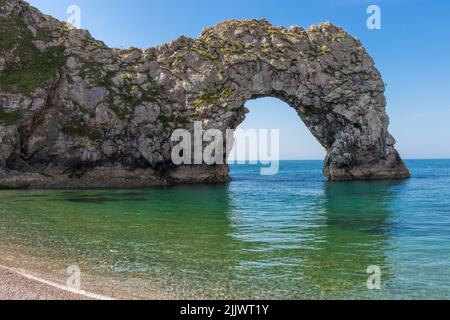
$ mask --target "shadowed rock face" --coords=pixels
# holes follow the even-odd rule
[[[394,147],[395,141],[388,131],[388,117],[385,111],[384,85],[373,61],[359,42],[341,29],[328,23],[305,30],[296,26],[287,29],[273,26],[264,20],[228,21],[206,30],[196,40],[183,37],[161,46],[144,50],[132,48],[126,50],[112,49],[92,38],[87,31],[71,29],[65,24],[41,13],[20,0],[0,0],[0,186],[15,187],[137,187],[186,182],[221,182],[229,180],[227,165],[173,166],[171,159],[171,133],[178,128],[193,130],[193,121],[202,121],[204,129],[214,128],[222,131],[235,128],[243,121],[247,111],[244,105],[248,100],[260,97],[275,97],[284,101],[297,111],[300,117],[327,152],[323,172],[330,181],[348,180],[397,179],[409,177],[409,173]]]

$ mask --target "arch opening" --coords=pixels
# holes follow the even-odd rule
[[[244,140],[235,136],[235,142],[231,151],[228,157],[228,164],[251,162],[260,159],[253,159],[250,157],[251,149],[249,136],[252,131],[257,133],[257,149],[267,149],[267,153],[271,156],[275,155],[278,159],[270,158],[273,160],[323,160],[326,154],[326,150],[313,135],[303,122],[297,111],[286,102],[278,98],[270,97],[257,97],[246,102],[244,106],[247,112],[244,119],[238,125],[236,129],[236,135],[245,135],[246,141],[245,150],[245,154],[239,154],[236,142]],[[278,141],[271,141],[271,132],[278,131]],[[278,148],[278,150],[270,150],[273,148]]]

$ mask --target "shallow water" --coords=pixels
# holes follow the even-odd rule
[[[65,267],[75,264],[81,267],[82,288],[115,297],[142,298],[246,298],[291,299],[314,298],[377,299],[450,298],[450,160],[415,160],[406,162],[414,177],[408,181],[328,183],[323,180],[320,161],[282,161],[279,175],[260,177],[258,166],[232,166],[233,181],[229,185],[184,187],[138,190],[44,190],[0,191],[0,264],[23,268],[36,274],[64,283],[66,278]],[[381,290],[368,290],[366,269],[374,265],[381,269]]]

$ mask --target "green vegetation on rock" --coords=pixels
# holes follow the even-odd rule
[[[98,140],[102,138],[102,133],[98,130],[93,130],[89,129],[86,123],[83,119],[76,119],[73,123],[67,124],[64,125],[61,130],[63,133],[69,136],[78,137],[87,137],[91,139],[92,140]]]
[[[331,49],[326,45],[322,45],[318,47],[318,51],[323,54],[331,52]]]
[[[79,75],[83,78],[92,78],[98,86],[109,88],[113,86],[113,82],[112,79],[116,76],[116,72],[109,70],[105,71],[105,65],[102,63],[94,61],[82,61],[82,65],[80,69]]]
[[[33,44],[33,36],[31,32],[20,19],[6,18],[0,18],[0,52],[12,52],[19,60],[13,64],[7,65],[0,79],[0,86],[4,89],[11,91],[18,91],[26,95],[31,95],[34,89],[43,86],[44,82],[48,80],[57,73],[58,70],[64,65],[65,61],[64,48],[59,46],[55,47],[51,47],[42,52]]]
[[[112,86],[113,84],[112,80],[115,76],[117,74],[113,71],[111,70],[107,70],[105,76],[104,76],[98,81],[98,85],[108,88]]]
[[[200,96],[194,100],[194,103],[193,103],[195,107],[199,107],[206,104],[212,104],[217,102],[221,100],[222,99],[227,99],[232,95],[233,91],[231,88],[227,88],[220,91],[213,93],[205,93]]]
[[[250,50],[254,47],[252,45],[244,43],[245,42],[229,39],[223,39],[224,45],[220,50],[222,53],[226,53],[234,55],[239,55],[250,54]]]
[[[151,86],[148,90],[144,90],[140,85],[136,84],[130,82],[130,80],[125,80],[125,84],[123,85],[121,93],[119,95],[124,103],[129,106],[133,108],[146,102],[154,102],[161,93],[161,89],[155,81],[151,81]]]
[[[269,36],[275,36],[273,35],[284,36],[288,41],[291,40],[296,40],[300,41],[305,39],[306,37],[305,35],[296,33],[294,32],[290,32],[284,28],[274,27],[269,25],[265,30],[266,34]]]
[[[4,108],[0,104],[0,123],[2,123],[5,125],[13,125],[17,123],[21,116],[21,115],[20,111],[6,112]]]
[[[196,52],[201,56],[213,61],[215,61],[219,59],[219,57],[216,53],[209,51],[194,47],[192,50]]]
[[[130,117],[132,112],[131,111],[128,107],[120,107],[112,105],[111,107],[110,105],[110,109],[122,120],[126,119]]]
[[[173,114],[169,116],[165,115],[160,115],[158,118],[159,122],[161,122],[162,123],[164,128],[167,128],[171,126],[171,124],[185,124],[189,123],[189,121],[188,117],[177,115],[173,115]]]
[[[170,126],[170,123],[173,123],[175,121],[175,117],[173,115],[171,116],[160,115],[158,118],[159,122],[161,122],[162,123],[164,128],[166,128]]]
[[[102,77],[103,64],[99,62],[93,61],[83,61],[80,70],[79,74],[82,78],[91,77],[95,78],[98,82],[99,81],[103,78]]]
[[[39,29],[38,31],[37,29],[36,39],[39,40],[47,42],[51,41],[53,38],[53,33],[51,30],[45,29]]]

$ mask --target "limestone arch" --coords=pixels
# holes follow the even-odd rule
[[[228,180],[227,165],[174,166],[171,160],[171,133],[178,128],[191,129],[194,121],[202,121],[206,127],[223,130],[235,128],[245,116],[245,101],[260,97],[274,97],[283,100],[296,110],[305,124],[327,151],[323,172],[329,181],[350,180],[397,179],[409,177],[409,173],[394,146],[395,141],[388,131],[388,117],[385,110],[384,84],[372,60],[358,40],[329,23],[305,29],[295,26],[289,28],[275,27],[265,20],[227,21],[205,30],[197,39],[182,37],[164,45],[144,50],[135,48],[113,49],[92,37],[88,31],[68,28],[64,23],[43,14],[22,0],[7,0],[0,3],[2,22],[0,34],[8,40],[2,53],[0,95],[0,187],[143,187],[176,183],[219,182]],[[21,56],[21,52],[33,52],[40,63],[27,63],[29,56]],[[22,76],[36,73],[36,66],[45,66],[45,72],[36,78]],[[19,60],[24,64],[19,68],[15,67]]]
[[[372,60],[359,41],[338,28],[328,23],[305,30],[299,27],[284,28],[274,27],[265,21],[236,21],[226,22],[204,32],[192,46],[210,45],[201,53],[206,56],[217,53],[217,59],[209,58],[210,71],[202,72],[203,76],[211,76],[211,72],[223,73],[216,81],[210,79],[194,102],[204,110],[210,126],[224,130],[228,128],[235,129],[245,118],[246,110],[244,106],[247,101],[264,97],[278,98],[293,108],[313,135],[326,150],[323,172],[329,181],[356,180],[396,179],[409,177],[409,172],[395,148],[395,141],[388,131],[389,119],[385,111],[384,83]],[[203,96],[207,100],[199,104]]]

